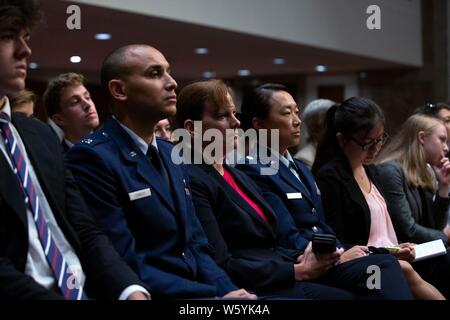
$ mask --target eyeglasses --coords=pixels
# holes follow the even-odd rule
[[[383,146],[387,141],[389,137],[390,136],[386,133],[384,133],[380,138],[370,141],[366,143],[362,143],[355,138],[351,136],[350,137],[349,139],[351,140],[361,147],[361,149],[365,151],[368,150],[374,146]]]

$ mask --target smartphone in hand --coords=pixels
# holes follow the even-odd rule
[[[332,253],[336,251],[336,238],[334,235],[330,234],[314,234],[312,238],[312,251],[315,253]]]

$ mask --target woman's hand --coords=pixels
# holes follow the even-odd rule
[[[447,237],[449,242],[450,242],[450,227],[448,224],[444,229],[443,231]]]
[[[221,298],[226,299],[248,299],[253,300],[257,299],[257,296],[254,294],[249,293],[249,292],[244,289],[237,289],[239,290],[232,291],[228,293]]]
[[[432,166],[435,173],[437,179],[439,183],[439,196],[443,198],[448,198],[449,196],[450,184],[450,163],[449,158],[445,157],[440,160],[440,161],[439,165]]]
[[[414,261],[415,257],[414,245],[410,243],[403,243],[398,246],[400,248],[399,249],[389,252],[399,260],[404,260],[410,262]]]
[[[344,263],[348,261],[350,261],[357,258],[363,257],[367,255],[369,251],[367,246],[353,246],[353,247],[342,253],[340,257],[339,263]]]

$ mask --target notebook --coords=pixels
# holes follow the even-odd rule
[[[414,247],[416,257],[414,261],[415,262],[434,257],[447,254],[447,250],[442,240],[440,239],[420,244],[416,244]]]

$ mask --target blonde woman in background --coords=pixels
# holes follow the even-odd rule
[[[447,246],[450,238],[450,232],[446,229],[447,217],[450,200],[449,196],[450,184],[450,162],[446,156],[448,152],[447,139],[447,132],[443,122],[436,118],[423,115],[412,115],[404,124],[401,130],[392,140],[380,154],[376,161],[380,169],[380,183],[383,189],[397,234],[404,241],[419,243],[440,239],[442,239]]]
[[[13,97],[12,96],[11,103],[12,111],[24,114],[28,117],[32,117],[34,114],[34,106],[36,102],[37,99],[35,94],[32,91],[25,89],[22,91],[17,95]]]

